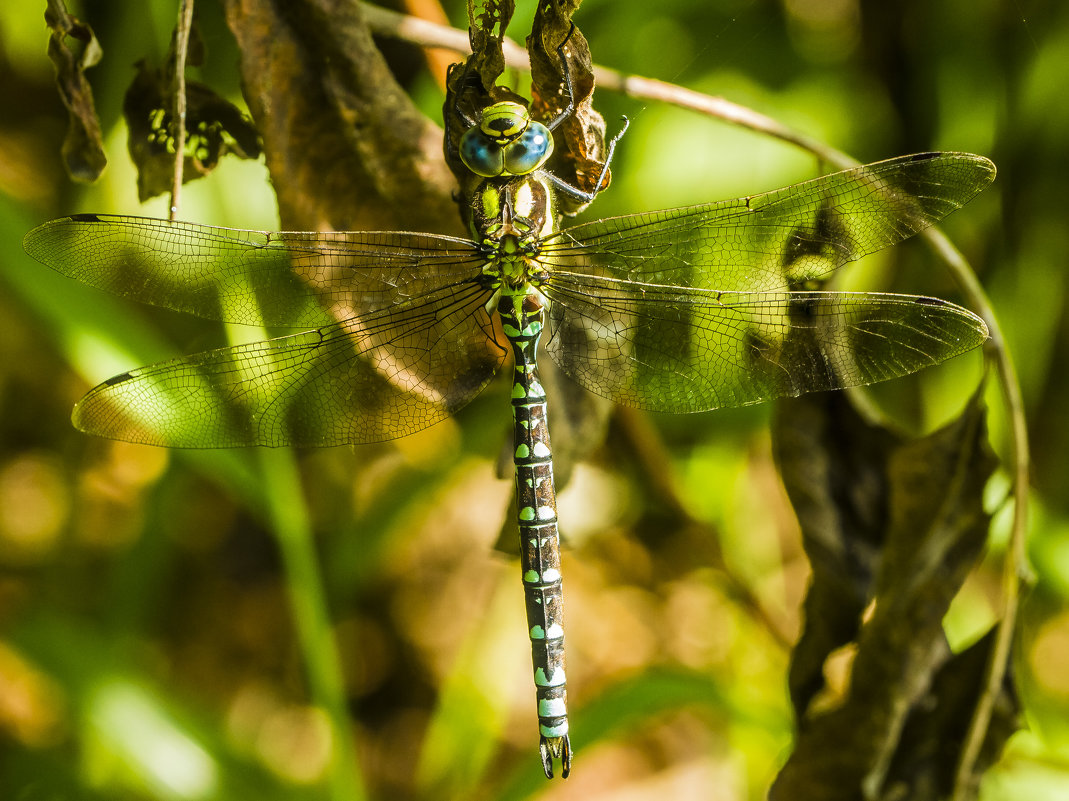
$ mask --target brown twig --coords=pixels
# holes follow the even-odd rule
[[[186,100],[185,64],[187,59],[189,38],[192,22],[194,0],[181,0],[176,31],[174,77],[174,102],[173,125],[175,149],[174,169],[168,215],[173,222],[177,216],[183,179],[187,105]]]
[[[987,668],[983,692],[979,698],[963,742],[956,771],[952,801],[966,801],[975,795],[974,771],[989,727],[995,704],[1001,692],[1010,660],[1022,582],[1031,583],[1033,579],[1026,552],[1030,474],[1030,455],[1024,403],[1017,373],[993,309],[975,274],[957,249],[941,231],[930,229],[924,235],[940,255],[988,325],[990,336],[986,351],[995,364],[1000,386],[1011,422],[1011,453],[1014,506],[1011,533],[1003,563],[1002,586],[1002,615]]]

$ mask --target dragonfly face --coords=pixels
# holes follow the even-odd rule
[[[459,155],[464,164],[475,174],[487,178],[527,175],[542,167],[553,153],[553,139],[550,130],[544,125],[531,119],[526,108],[519,104],[505,101],[493,104],[482,111],[478,124],[464,133],[459,143]]]

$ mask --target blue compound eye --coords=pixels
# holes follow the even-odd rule
[[[553,142],[552,135],[546,126],[540,123],[531,121],[525,131],[512,143],[505,148],[504,157],[504,170],[511,175],[523,175],[531,173],[541,167],[549,158],[553,150]]]
[[[459,145],[459,155],[464,164],[475,174],[484,177],[496,177],[501,175],[505,168],[502,148],[491,141],[477,126],[465,132],[461,138]]]

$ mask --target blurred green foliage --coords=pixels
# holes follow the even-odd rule
[[[0,797],[18,799],[256,799],[605,797],[762,798],[791,741],[785,671],[807,573],[796,525],[772,465],[765,407],[682,418],[616,416],[607,441],[578,466],[561,495],[576,763],[568,783],[547,785],[538,769],[508,480],[497,475],[509,428],[500,384],[452,420],[395,444],[304,453],[172,452],[88,439],[68,426],[69,408],[93,383],[142,363],[223,343],[226,333],[198,320],[129,305],[58,277],[22,254],[21,236],[44,219],[81,211],[165,216],[164,200],[138,205],[119,107],[136,59],[162,59],[173,23],[172,2],[86,3],[80,11],[104,46],[104,61],[90,73],[111,164],[98,185],[76,188],[60,172],[59,146],[67,123],[51,82],[41,4],[7,3],[0,13],[0,387]],[[1069,474],[1069,315],[1065,315],[1069,113],[1062,97],[1069,68],[1069,4],[1040,2],[740,0],[588,0],[577,17],[598,63],[729,97],[866,160],[938,148],[983,152],[1000,166],[997,184],[944,226],[982,275],[1017,360],[1029,413],[1035,464],[1030,553],[1038,579],[1025,601],[1014,662],[1030,729],[1016,735],[980,790],[982,799],[1060,799],[1069,775]],[[747,194],[813,176],[817,164],[788,146],[695,115],[600,92],[596,102],[612,129],[623,112],[633,120],[613,167],[614,185],[591,209],[596,217]],[[275,228],[273,198],[263,165],[228,160],[213,176],[186,186],[182,218],[238,227]],[[974,388],[980,359],[877,393],[908,424],[925,429],[952,415]],[[999,559],[1010,515],[998,510],[990,558],[971,577],[945,623],[955,646],[975,641],[997,616]],[[875,261],[871,280],[887,288],[957,299],[947,275],[918,243]],[[198,78],[237,102],[236,48],[216,3],[202,2],[197,9],[209,57]],[[419,49],[390,42],[390,62],[432,119],[440,116],[442,75],[429,73]],[[648,479],[660,472],[701,528],[674,530],[668,501]],[[1006,421],[993,391],[992,444],[1007,454]],[[531,3],[517,13],[513,37],[522,40]],[[1000,508],[1006,475],[991,487],[991,508]],[[464,4],[449,3],[450,20],[463,26]],[[661,445],[650,458],[643,436]]]

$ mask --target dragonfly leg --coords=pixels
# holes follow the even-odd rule
[[[622,116],[623,124],[621,129],[610,141],[601,171],[592,191],[586,192],[547,171],[543,174],[555,186],[563,192],[576,200],[584,202],[592,202],[597,195],[601,191],[612,160],[615,149],[617,144],[629,128],[630,122],[627,116]]]
[[[617,144],[628,129],[630,122],[627,116],[622,116],[623,125],[620,131],[610,140],[601,171],[592,191],[586,192],[547,171],[546,176],[557,188],[576,200],[585,203],[591,202],[602,189]],[[564,49],[576,28],[573,21],[567,37],[558,45],[557,50],[568,99],[567,105],[551,120],[544,124],[551,132],[575,111],[574,88],[570,67]]]
[[[551,132],[575,111],[575,107],[573,81],[564,48],[576,29],[574,22],[572,22],[568,34],[556,49],[561,65],[561,69],[568,99],[568,103],[553,119],[545,123]]]

